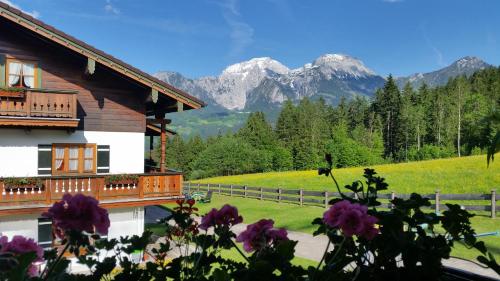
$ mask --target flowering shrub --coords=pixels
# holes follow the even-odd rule
[[[273,229],[274,221],[267,219],[262,219],[255,223],[247,226],[246,230],[241,233],[236,239],[237,242],[243,242],[243,247],[247,252],[258,251],[262,250],[271,245],[283,241],[288,240],[287,233],[285,229]]]
[[[60,238],[64,238],[67,232],[85,232],[91,234],[97,233],[102,234],[107,234],[110,223],[107,210],[98,206],[98,202],[95,198],[81,194],[77,194],[73,196],[69,194],[65,194],[62,199],[62,201],[54,203],[53,205],[43,216],[52,219],[53,223],[57,230],[56,233]]]
[[[430,201],[414,193],[407,199],[397,198],[391,201],[391,208],[382,209],[376,193],[388,188],[385,180],[377,176],[374,170],[365,169],[364,182],[357,181],[345,187],[350,193],[343,193],[331,171],[331,157],[326,157],[329,167],[319,169],[319,174],[332,177],[339,196],[330,201],[330,208],[324,212],[323,217],[314,219],[313,224],[318,226],[314,235],[326,235],[329,241],[321,260],[316,266],[306,268],[292,264],[297,242],[289,239],[286,229],[275,229],[273,220],[263,219],[249,225],[237,236],[232,229],[244,221],[235,206],[225,205],[219,209],[213,209],[201,218],[201,224],[197,222],[198,212],[194,200],[178,200],[170,215],[163,220],[166,235],[153,248],[147,247],[151,242],[151,232],[147,231],[140,236],[124,237],[117,239],[100,239],[99,233],[106,233],[109,226],[108,214],[91,198],[82,195],[64,196],[62,201],[54,204],[45,215],[53,219],[64,246],[62,251],[46,251],[44,255],[46,265],[39,277],[35,276],[32,264],[41,259],[39,250],[30,239],[14,238],[10,243],[4,238],[0,238],[0,280],[151,280],[308,280],[457,280],[446,274],[441,260],[449,258],[451,250],[455,243],[460,242],[479,251],[478,261],[500,273],[500,267],[482,242],[477,241],[469,220],[473,216],[457,205],[447,204],[448,209],[440,215],[422,210],[430,205]],[[65,272],[69,262],[63,255],[67,249],[75,255],[79,262],[87,266],[90,272],[84,276]],[[145,252],[150,259],[141,265],[131,262],[129,255],[138,251]],[[222,254],[227,250],[235,250],[245,262],[238,262],[227,258]],[[114,254],[98,260],[94,254],[102,251]],[[436,231],[438,225],[442,228],[441,232]],[[243,252],[237,242],[242,243]]]
[[[43,262],[43,249],[35,243],[33,239],[29,239],[18,235],[14,235],[10,242],[6,236],[0,236],[0,254],[4,254],[8,253],[14,257],[20,257],[25,254],[30,254],[35,255],[33,259],[27,266],[27,272],[28,276],[35,277],[38,272],[38,268],[35,263]]]
[[[333,228],[340,228],[346,237],[351,237],[355,235],[362,237],[368,240],[373,240],[379,231],[374,225],[379,220],[375,217],[367,214],[367,207],[356,203],[352,203],[347,200],[343,200],[332,205],[329,210],[324,213],[323,219],[324,223]]]

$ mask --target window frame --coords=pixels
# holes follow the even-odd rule
[[[96,174],[97,170],[97,145],[94,143],[52,143],[52,175],[64,175],[87,174]],[[69,171],[69,151],[70,147],[78,147],[78,163],[76,171]],[[56,168],[56,160],[61,158],[56,158],[56,148],[64,148],[64,156],[63,160],[64,170],[59,172]],[[90,158],[85,158],[85,148],[93,148],[93,157],[92,170],[85,170],[85,160]]]
[[[10,58],[7,57],[5,60],[5,86],[8,88],[14,88],[33,89],[40,88],[38,76],[39,76],[38,61],[32,60],[27,59],[27,60],[22,59]],[[15,86],[9,86],[9,81],[10,71],[9,66],[11,62],[16,62],[21,64],[21,69],[23,64],[33,64],[34,72],[33,73],[34,84],[33,88],[23,87],[24,86],[19,87]],[[22,86],[24,79],[24,75],[21,75],[20,77],[21,83]]]

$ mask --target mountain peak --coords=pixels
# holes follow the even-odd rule
[[[376,75],[374,71],[365,66],[363,62],[357,58],[342,54],[325,54],[313,61],[312,65],[320,68],[324,74],[331,75],[333,74],[340,77],[344,76],[349,75],[356,77],[362,77],[367,76]]]
[[[474,56],[467,56],[462,58],[461,58],[451,64],[452,68],[454,65],[460,69],[475,68],[483,68],[489,66],[488,64],[479,58]]]
[[[279,74],[285,74],[289,72],[289,69],[280,62],[269,57],[258,57],[260,58],[255,58],[228,66],[223,72],[223,74],[241,74],[245,75],[251,71],[264,71],[269,70]]]

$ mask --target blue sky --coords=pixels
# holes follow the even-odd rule
[[[393,74],[398,76],[435,70],[467,55],[477,56],[494,65],[500,65],[500,1],[494,0],[346,0],[342,1],[328,0],[320,1],[250,0],[88,0],[0,0],[13,4],[35,15],[41,20],[58,28],[149,73],[161,70],[173,70],[192,78],[220,73],[227,65],[256,57],[269,56],[292,68],[299,67],[325,53],[343,53],[359,58],[370,68],[382,75]]]

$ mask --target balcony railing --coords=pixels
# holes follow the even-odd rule
[[[44,208],[61,199],[64,194],[74,194],[81,193],[96,198],[102,204],[113,204],[117,206],[124,205],[128,206],[139,205],[147,205],[148,201],[154,202],[164,200],[172,200],[178,198],[182,195],[182,175],[177,173],[156,173],[152,174],[137,174],[137,181],[113,183],[106,183],[105,176],[96,175],[82,176],[77,175],[73,176],[56,176],[31,178],[36,180],[36,184],[31,183],[24,185],[17,184],[15,187],[6,179],[0,179],[0,211],[11,210],[23,208]]]
[[[73,91],[38,89],[27,89],[23,91],[16,91],[0,89],[0,119],[2,119],[0,125],[24,125],[22,126],[37,125],[58,126],[57,124],[67,127],[75,127],[78,125],[77,112],[77,92]],[[65,121],[58,123],[56,121]],[[46,122],[50,119],[50,123]],[[74,122],[69,122],[71,120]]]

